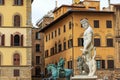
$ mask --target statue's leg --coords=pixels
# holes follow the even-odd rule
[[[91,57],[92,51],[89,51],[86,55],[86,62],[88,66],[89,70],[89,72],[88,76],[91,76],[92,70],[92,66],[91,62],[92,58]]]

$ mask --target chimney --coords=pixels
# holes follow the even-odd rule
[[[55,2],[55,8],[59,7],[58,6],[58,4],[57,0]]]
[[[108,7],[110,10],[110,0],[108,0]]]

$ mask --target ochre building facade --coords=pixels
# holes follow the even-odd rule
[[[60,7],[54,10],[54,21],[41,30],[39,31],[44,32],[44,43],[45,49],[44,53],[45,57],[45,66],[52,63],[57,65],[58,62],[61,56],[62,57],[65,59],[65,68],[69,68],[74,70],[74,75],[76,75],[80,74],[78,69],[77,66],[77,60],[78,56],[81,56],[82,52],[80,49],[83,48],[83,36],[84,30],[81,25],[80,22],[81,19],[86,18],[87,18],[94,32],[94,45],[96,48],[97,55],[96,56],[96,62],[97,70],[96,74],[98,77],[98,79],[118,80],[120,79],[119,73],[119,69],[117,61],[116,51],[117,51],[116,45],[115,32],[115,11],[107,10],[100,10],[100,1],[96,0],[85,0],[82,2],[74,2],[74,4],[70,5],[63,5]],[[78,0],[74,0],[76,1]]]
[[[30,0],[0,0],[0,80],[31,80],[31,25],[31,5],[32,1]]]

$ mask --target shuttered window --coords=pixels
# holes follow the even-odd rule
[[[4,46],[5,42],[5,35],[3,34],[2,36],[1,45]]]
[[[20,27],[20,16],[19,15],[15,15],[14,18],[14,27]]]
[[[72,61],[68,61],[68,69],[72,69]]]
[[[106,23],[106,27],[108,28],[112,28],[112,21],[111,20],[107,20]]]
[[[94,28],[99,28],[99,20],[94,20]]]
[[[20,64],[20,55],[18,54],[14,54],[13,57],[13,62],[14,66],[19,66]]]
[[[108,69],[114,69],[114,60],[107,60]]]
[[[100,38],[95,38],[94,41],[94,46],[96,47],[100,47]]]
[[[4,5],[4,0],[0,0],[0,5]]]
[[[96,60],[96,65],[97,69],[105,69],[105,60]]]
[[[14,77],[19,77],[20,76],[20,72],[19,69],[15,69],[13,75],[14,73]]]
[[[19,5],[19,6],[23,5],[23,0],[14,0],[14,5]]]
[[[112,38],[108,38],[107,41],[107,47],[113,47],[113,39]]]
[[[83,46],[83,38],[78,38],[78,46]]]

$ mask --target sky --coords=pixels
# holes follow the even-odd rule
[[[34,27],[36,23],[38,20],[39,20],[46,14],[51,10],[54,10],[55,6],[55,4],[56,0],[34,0],[32,4],[32,22]],[[57,4],[58,7],[64,4],[71,5],[72,4],[72,0],[57,0],[58,6]],[[100,0],[100,5],[102,10],[102,7],[108,7],[108,0]],[[111,0],[110,3],[113,4],[120,3],[120,0]]]

